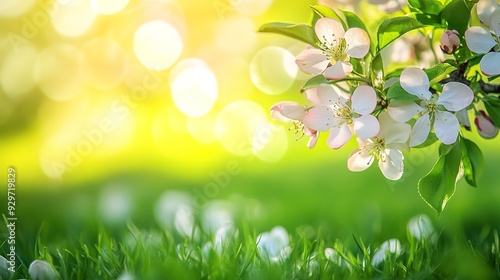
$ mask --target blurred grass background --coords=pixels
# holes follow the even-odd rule
[[[183,191],[201,205],[207,201],[224,200],[235,206],[235,216],[247,221],[259,233],[280,224],[292,233],[296,230],[319,230],[327,240],[349,240],[353,234],[369,243],[406,236],[406,223],[411,217],[423,213],[431,218],[438,231],[457,239],[457,246],[467,247],[466,240],[475,239],[480,244],[493,229],[500,229],[500,190],[495,168],[500,164],[497,142],[479,139],[474,131],[465,132],[465,136],[477,140],[485,155],[486,167],[478,189],[469,188],[461,179],[455,195],[439,218],[419,197],[416,186],[419,178],[428,172],[436,159],[436,146],[406,154],[405,178],[395,184],[386,180],[375,166],[362,173],[350,173],[346,167],[347,156],[355,147],[354,140],[341,150],[333,152],[324,145],[326,135],[321,136],[316,148],[309,150],[305,147],[306,139],[297,140],[286,124],[272,122],[268,116],[268,107],[281,100],[304,102],[299,89],[308,77],[298,72],[292,60],[306,45],[278,35],[255,33],[261,24],[273,21],[307,22],[311,16],[309,6],[316,1],[250,0],[232,1],[122,0],[113,2],[100,0],[22,1],[6,0],[0,7],[0,168],[16,167],[17,173],[17,204],[19,251],[22,258],[35,258],[36,237],[41,235],[59,245],[76,240],[83,234],[92,235],[102,223],[111,231],[121,232],[131,219],[139,228],[156,228],[154,210],[159,197],[167,190]],[[372,6],[363,1],[351,7],[372,27],[382,15]],[[416,63],[414,55],[409,55],[404,64]],[[140,33],[148,23],[154,23],[152,30]],[[1,196],[2,205],[6,205],[6,187]]]

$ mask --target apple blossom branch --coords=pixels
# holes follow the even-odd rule
[[[464,84],[468,86],[470,86],[471,82],[466,78],[466,70],[469,62],[465,62],[467,63],[460,64],[457,70],[454,71],[450,73],[450,77],[444,79],[439,83],[444,84],[451,82],[459,82]],[[484,93],[500,93],[500,84],[495,84],[487,83],[481,80],[478,81],[479,86]]]

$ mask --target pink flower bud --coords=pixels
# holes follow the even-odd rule
[[[480,136],[486,139],[490,139],[495,137],[498,133],[499,132],[499,128],[495,126],[495,125],[492,119],[482,110],[479,111],[480,114],[476,116],[475,120],[474,121],[478,129],[478,132]]]
[[[440,42],[440,46],[444,53],[451,54],[455,52],[460,44],[460,42],[459,33],[455,30],[446,30],[442,35]]]

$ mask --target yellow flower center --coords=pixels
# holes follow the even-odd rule
[[[331,62],[333,64],[334,64],[338,61],[346,61],[350,60],[346,52],[348,45],[345,39],[343,38],[338,38],[333,34],[334,39],[330,42],[327,40],[325,36],[324,36],[322,41],[319,45],[319,47]]]

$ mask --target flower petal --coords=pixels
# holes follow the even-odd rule
[[[386,158],[384,160],[380,159],[378,165],[382,173],[387,179],[392,180],[398,180],[402,177],[404,169],[403,159],[403,155],[401,151],[393,149],[385,149]]]
[[[283,121],[289,121],[293,120],[300,121],[304,116],[306,112],[303,106],[295,102],[287,101],[283,101],[285,102],[281,102],[274,104],[271,108],[271,117],[276,120]]]
[[[466,43],[469,49],[473,52],[482,54],[490,51],[492,47],[496,45],[496,43],[492,36],[492,34],[483,27],[476,26],[472,26],[465,31],[465,35]]]
[[[373,163],[373,157],[370,153],[368,149],[364,148],[366,149],[357,149],[350,154],[347,164],[350,171],[357,172],[365,170]]]
[[[410,102],[406,101],[391,100],[391,101],[387,109],[388,114],[396,121],[404,123],[411,119],[411,118],[424,111],[425,109],[421,107],[415,103],[411,101]]]
[[[345,38],[347,45],[346,53],[351,57],[358,58],[363,58],[368,53],[370,46],[370,39],[367,33],[363,29],[357,28],[349,28],[345,33]]]
[[[327,68],[324,72],[325,77],[330,80],[338,80],[344,78],[349,75],[352,71],[353,67],[351,63],[342,61],[338,61],[338,62],[331,66]]]
[[[429,134],[430,130],[430,126],[431,126],[428,113],[426,113],[417,120],[410,134],[410,146],[412,147],[417,146],[423,143],[427,138]]]
[[[397,122],[391,118],[387,112],[382,112],[378,117],[380,125],[380,131],[377,138],[384,138],[387,145],[397,143],[406,143],[409,137],[411,131],[411,127],[409,124]]]
[[[443,111],[439,111],[435,113],[434,131],[436,135],[440,141],[444,144],[449,145],[455,143],[457,139],[459,130],[459,123],[457,118],[452,113]]]
[[[497,0],[482,0],[477,3],[477,13],[480,20],[482,22],[485,24],[489,24],[491,15],[494,11],[500,8],[500,5],[495,1]]]
[[[500,37],[500,5],[498,9],[497,9],[491,14],[490,19],[490,30],[494,32],[497,37]]]
[[[488,76],[492,76],[500,74],[500,53],[498,52],[492,52],[483,56],[483,57],[480,62],[480,68],[483,73],[484,74]]]
[[[409,93],[420,98],[420,99],[429,100],[431,96],[431,94],[429,90],[430,84],[427,74],[421,69],[417,67],[408,67],[402,71],[400,78],[400,82],[403,89]]]
[[[474,94],[471,88],[464,84],[457,82],[450,82],[445,84],[443,88],[442,92],[437,101],[436,104],[444,106],[447,110],[452,111],[458,111],[463,109],[470,105],[474,98]]]
[[[310,74],[317,75],[322,73],[328,66],[330,62],[326,56],[321,50],[315,49],[307,49],[298,54],[295,61],[298,67],[304,72]]]
[[[459,121],[459,123],[463,125],[466,129],[470,131],[471,126],[467,110],[466,109],[462,109],[462,110],[456,112],[455,116],[456,116]]]
[[[310,135],[310,138],[307,144],[307,147],[310,149],[314,148],[314,147],[316,144],[319,137],[319,133],[317,130],[316,132]]]
[[[331,107],[334,103],[338,103],[338,105],[345,106],[346,100],[341,94],[340,90],[332,85],[326,84],[322,84],[317,87],[306,90],[305,93],[308,100],[314,104],[327,107]]]
[[[317,106],[308,110],[304,116],[302,120],[305,126],[311,129],[319,131],[325,131],[329,130],[333,126],[335,126],[339,121],[333,118],[333,112],[322,106]]]
[[[363,85],[356,88],[351,98],[353,111],[359,114],[363,115],[372,113],[376,106],[377,102],[377,96],[375,90],[369,86]]]
[[[327,144],[330,148],[334,149],[338,149],[342,147],[344,144],[348,142],[352,135],[352,133],[349,127],[346,123],[345,123],[338,125],[331,128],[329,136],[327,140]]]
[[[336,42],[341,38],[344,38],[344,29],[341,23],[335,19],[329,18],[319,18],[315,25],[315,32],[318,38],[321,42],[329,45]]]
[[[363,115],[358,118],[354,118],[353,121],[354,121],[353,128],[357,135],[362,139],[366,139],[374,137],[378,134],[380,130],[380,126],[378,121],[377,118],[372,115]]]

